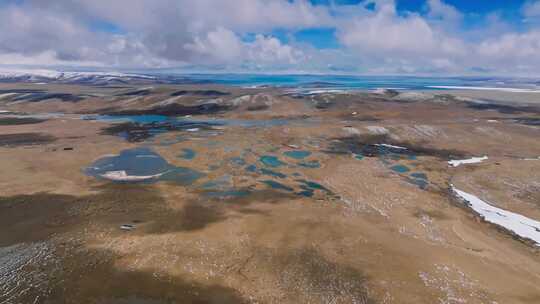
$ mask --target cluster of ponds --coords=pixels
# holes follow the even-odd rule
[[[235,197],[247,196],[255,190],[258,184],[274,190],[287,192],[306,197],[312,197],[318,192],[322,195],[333,195],[331,191],[319,183],[305,179],[301,173],[295,172],[289,175],[279,170],[285,168],[290,169],[301,168],[320,168],[319,160],[305,160],[313,154],[308,151],[299,150],[282,152],[282,155],[273,155],[267,154],[259,156],[254,163],[250,163],[243,157],[239,156],[227,158],[226,163],[235,169],[221,176],[213,179],[208,179],[206,173],[188,167],[174,166],[149,147],[139,147],[122,151],[117,155],[103,157],[92,164],[84,170],[86,174],[101,179],[121,183],[153,183],[161,181],[169,182],[184,186],[193,186],[207,196],[212,198]],[[244,187],[234,187],[233,178],[231,174],[235,174],[236,170],[242,170],[241,175],[254,177],[251,184]],[[196,161],[198,155],[196,150],[189,148],[182,148],[176,156],[185,161]],[[220,169],[219,165],[208,165],[208,172]],[[317,165],[306,167],[305,163]],[[249,148],[247,152],[253,152]]]
[[[140,115],[85,115],[81,119],[92,120],[114,123],[111,127],[104,129],[104,133],[119,136],[130,142],[143,142],[152,139],[158,135],[171,131],[196,132],[200,134],[204,132],[214,136],[219,135],[221,128],[229,126],[233,127],[254,128],[263,128],[283,125],[291,123],[291,120],[283,119],[253,120],[209,118],[198,117],[196,120],[190,116],[169,116],[161,115],[144,114]],[[185,140],[185,136],[179,136],[176,141],[164,142],[165,145],[179,142]]]
[[[428,188],[429,184],[429,180],[427,174],[415,171],[411,168],[417,165],[413,162],[417,160],[417,156],[413,153],[405,148],[380,144],[378,145],[370,145],[370,152],[372,155],[376,155],[383,164],[392,171],[406,178],[406,181],[419,187],[419,188],[424,190]],[[353,155],[357,160],[362,160],[366,157],[361,153],[357,153]],[[409,165],[402,164],[403,162],[412,163]],[[377,149],[376,153],[373,153],[372,149]]]
[[[223,167],[224,163],[208,165],[208,171],[203,172],[187,167],[175,166],[169,163],[151,148],[146,146],[122,151],[119,155],[107,156],[98,160],[85,169],[85,173],[94,177],[120,183],[152,183],[164,181],[186,186],[193,186],[207,196],[215,198],[248,196],[260,185],[272,189],[311,198],[316,195],[334,195],[331,190],[316,182],[307,179],[299,172],[321,168],[321,164],[311,151],[295,149],[281,152],[276,148],[260,155],[255,153],[251,149],[247,149],[238,156],[227,158],[224,162],[231,167],[222,176],[211,179],[207,177],[207,172],[215,171]],[[218,142],[207,137],[217,135],[216,130],[198,128],[202,126],[216,127],[221,126],[264,127],[287,124],[287,120],[261,120],[195,119],[188,117],[171,117],[155,115],[112,116],[102,115],[84,117],[88,119],[120,123],[130,123],[148,128],[149,133],[154,135],[173,130],[191,131],[174,137],[150,144],[171,145],[200,135],[207,138],[199,143],[204,146],[218,145]],[[420,172],[413,172],[403,161],[415,161],[416,155],[379,144],[376,155],[389,169],[405,177],[407,181],[425,190],[429,184],[427,174]],[[198,154],[195,148],[181,148],[176,156],[183,161],[197,161]],[[252,176],[251,184],[235,188],[232,175]],[[356,152],[354,158],[361,160],[367,156]],[[246,152],[256,156],[255,160],[245,157]],[[116,134],[124,137],[128,131],[123,131]]]

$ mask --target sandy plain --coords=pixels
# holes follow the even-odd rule
[[[62,85],[2,84],[0,90],[37,90],[68,95],[46,98],[19,92],[0,97],[0,110],[12,112],[0,116],[0,211],[0,303],[540,303],[540,261],[538,244],[484,221],[450,191],[451,184],[502,208],[540,221],[540,109],[533,103],[482,106],[447,93],[432,92],[428,97],[367,92],[300,94],[270,88],[248,89],[208,85],[188,86],[171,85],[102,87]],[[99,160],[139,148],[149,149],[173,168],[188,168],[201,174],[196,180],[153,180],[142,183],[115,182],[87,174],[86,170]],[[173,119],[158,124],[128,123],[101,119],[103,115],[157,115]],[[478,164],[449,167],[447,161],[485,155],[490,159]],[[128,161],[127,170],[146,161]],[[193,124],[178,126],[178,117]]]

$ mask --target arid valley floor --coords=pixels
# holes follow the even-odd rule
[[[210,85],[125,84],[108,86],[2,83],[0,91],[0,303],[486,303],[540,303],[540,220],[540,111],[540,94],[509,103],[481,101],[452,92],[298,92],[286,89],[229,87]]]

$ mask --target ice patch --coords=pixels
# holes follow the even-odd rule
[[[362,133],[356,128],[352,127],[344,127],[343,130],[350,134],[354,135],[358,135]]]
[[[473,90],[494,91],[512,92],[519,93],[540,93],[540,90],[521,88],[514,88],[492,87],[485,87],[465,86],[428,86],[429,88],[440,89],[454,89]]]
[[[428,100],[432,98],[432,96],[433,95],[420,92],[403,92],[398,95],[392,98],[398,100],[418,101],[424,101]]]
[[[159,156],[155,155],[137,155],[134,157],[139,158],[160,158]],[[115,156],[117,155],[112,155]]]
[[[12,96],[17,95],[17,93],[3,93],[5,94],[0,94],[0,99],[1,99]]]
[[[250,101],[252,96],[250,95],[245,95],[238,97],[231,100],[230,103],[234,106],[238,106],[246,102]]]
[[[130,231],[136,228],[134,227],[136,226],[129,224],[124,224],[120,226],[120,229],[126,231]]]
[[[115,181],[142,181],[157,178],[161,176],[167,172],[165,172],[153,175],[141,176],[127,175],[126,171],[121,170],[123,171],[109,171],[101,175],[103,178]]]
[[[449,166],[456,167],[457,167],[463,164],[470,164],[479,163],[483,161],[488,159],[487,155],[482,157],[474,157],[469,159],[459,160],[452,160],[448,161]]]
[[[387,91],[395,90],[393,91],[402,90],[406,90],[406,88],[396,87],[388,87],[386,88],[377,88],[370,91],[375,94],[385,94],[389,92]]]
[[[540,247],[540,222],[526,217],[519,214],[495,207],[473,195],[457,189],[451,184],[451,188],[455,195],[461,199],[472,209],[482,217],[486,221],[500,226],[510,231],[523,238],[529,239],[535,242],[536,246]]]
[[[396,149],[407,150],[407,148],[405,147],[398,146],[387,144],[375,144],[375,146],[378,146],[383,147]]]
[[[328,94],[332,93],[333,94],[346,93],[346,91],[345,90],[331,89],[321,89],[317,90],[311,90],[305,93],[308,95],[324,94]]]
[[[330,88],[321,88],[313,89],[299,88],[295,88],[297,89],[291,89],[286,91],[289,93],[298,94],[307,95],[305,96],[324,94],[347,94],[351,92],[351,90],[349,89],[344,88],[340,89]]]
[[[154,104],[153,107],[162,107],[170,105],[176,103],[176,101],[177,101],[183,97],[184,96],[175,96],[177,97],[172,97],[162,101]]]
[[[378,126],[368,126],[366,127],[371,134],[380,135],[388,134],[389,132],[389,130],[384,127]]]
[[[428,138],[439,136],[445,136],[443,132],[436,128],[432,126],[428,125],[414,125],[412,128],[413,132],[418,135],[424,137],[430,137]]]

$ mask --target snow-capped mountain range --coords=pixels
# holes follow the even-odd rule
[[[79,84],[85,84],[102,85],[114,83],[141,82],[152,82],[157,80],[157,77],[153,76],[137,74],[132,74],[112,72],[65,72],[53,70],[39,69],[8,69],[0,68],[0,82],[18,82],[41,83],[56,83]]]

